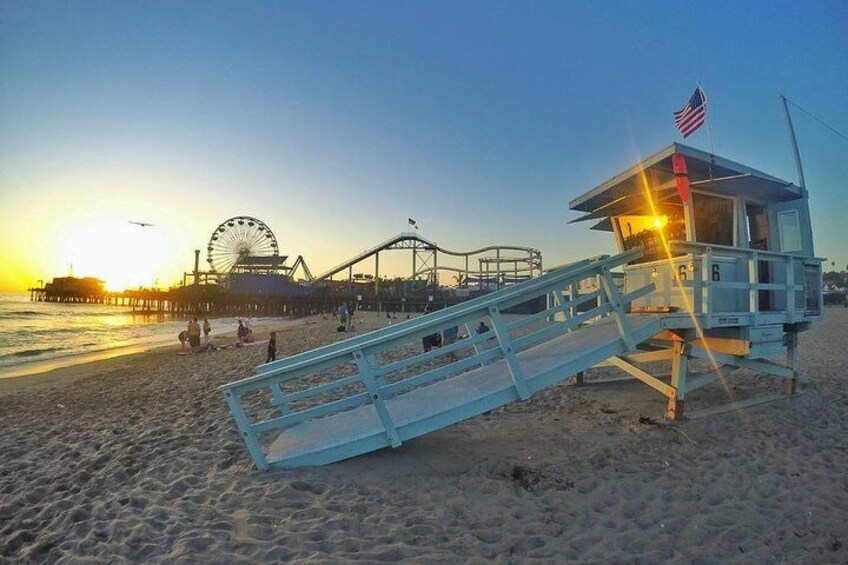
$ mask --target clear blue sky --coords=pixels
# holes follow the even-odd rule
[[[454,250],[498,243],[541,247],[548,265],[613,250],[612,236],[588,232],[585,225],[569,225],[568,201],[679,137],[671,119],[700,79],[709,97],[709,118],[717,153],[793,182],[797,179],[778,97],[781,93],[848,133],[848,2],[829,2],[247,2],[37,2],[5,0],[0,6],[0,213],[4,222],[37,215],[42,206],[115,198],[150,219],[180,227],[173,239],[184,268],[191,266],[191,248],[204,248],[213,227],[231,215],[254,214],[272,226],[285,253],[304,254],[316,272],[405,228],[407,216],[418,220],[423,234]],[[817,254],[847,265],[848,144],[798,112],[794,115],[811,198]],[[690,137],[691,145],[708,148],[705,131]],[[3,242],[16,237],[4,229]]]

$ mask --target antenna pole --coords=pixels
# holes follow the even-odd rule
[[[802,196],[806,197],[807,193],[801,160],[795,133],[790,114],[788,108],[786,96],[780,95],[780,98],[782,102],[785,118],[788,126],[798,175],[799,187],[801,190]]]
[[[710,126],[709,117],[705,111],[705,119],[710,147],[710,153],[715,156],[714,146]],[[707,101],[705,92],[700,82],[698,81],[697,85],[700,90],[703,97],[703,102],[705,106]]]

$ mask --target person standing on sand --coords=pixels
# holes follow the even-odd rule
[[[272,331],[270,334],[270,340],[269,340],[267,356],[265,363],[268,363],[276,360],[276,331]]]
[[[338,307],[338,315],[341,326],[343,326],[345,331],[347,330],[348,310],[347,305],[344,303]]]
[[[196,318],[193,318],[188,325],[187,333],[190,347],[193,352],[199,351],[200,343],[200,337],[201,331],[200,326]]]
[[[203,324],[203,331],[205,343],[208,347],[209,343],[209,335],[211,332],[211,325],[208,320],[208,318],[205,318]]]
[[[351,302],[347,307],[348,316],[346,330],[349,331],[356,328],[353,328],[354,320],[354,316],[356,309],[356,303]]]

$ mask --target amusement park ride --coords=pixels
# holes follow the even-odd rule
[[[380,295],[380,253],[388,251],[408,251],[411,255],[412,268],[408,280],[423,281],[426,287],[431,288],[440,286],[439,273],[453,273],[458,287],[490,291],[531,279],[542,273],[542,255],[538,249],[514,246],[490,246],[466,252],[450,251],[415,233],[401,233],[314,277],[303,257],[299,255],[291,266],[287,265],[288,256],[280,255],[279,244],[271,228],[257,218],[246,216],[237,216],[221,223],[213,232],[207,245],[207,271],[199,270],[199,249],[196,253],[193,273],[184,273],[183,287],[191,276],[195,284],[214,284],[236,291],[247,281],[252,289],[271,295],[281,279],[293,284],[317,287],[329,284],[338,274],[347,274],[348,291],[352,291],[353,281],[359,279],[374,281],[374,293]],[[355,267],[373,259],[374,275],[354,274]],[[440,255],[460,264],[450,265],[448,261],[439,262]]]
[[[807,197],[802,177],[798,186],[713,154],[674,143],[640,163],[570,202],[570,208],[584,213],[577,221],[595,220],[593,228],[613,233],[619,254],[589,258],[434,313],[257,367],[253,376],[219,387],[251,456],[259,469],[325,464],[391,446],[521,399],[572,377],[574,384],[590,384],[583,372],[601,364],[616,366],[664,396],[668,420],[682,419],[690,393],[715,382],[725,383],[739,367],[784,380],[786,396],[796,394],[798,335],[822,317],[822,260],[815,257]],[[423,337],[463,326],[468,337],[426,352],[418,353]],[[539,313],[509,319],[503,311],[545,296],[548,306]],[[692,417],[743,407],[785,396],[779,393],[685,414]],[[670,364],[671,380],[650,373],[642,363],[660,361]],[[623,268],[623,291],[614,283],[613,268]],[[473,329],[485,321],[479,334]]]
[[[538,249],[514,246],[490,246],[466,252],[452,251],[440,247],[435,243],[415,233],[401,233],[319,275],[313,282],[331,280],[333,276],[347,271],[349,281],[354,279],[353,269],[355,265],[362,263],[373,257],[375,269],[374,280],[379,282],[379,261],[381,252],[393,250],[409,250],[412,256],[412,265],[410,280],[426,280],[427,286],[435,287],[440,285],[439,272],[456,273],[457,286],[464,288],[474,288],[493,290],[528,280],[542,273],[542,255]],[[452,266],[439,261],[440,254],[461,262],[459,266]],[[472,269],[474,260],[477,262],[476,269]]]
[[[197,285],[202,277],[205,283],[209,283],[210,279],[219,285],[229,288],[243,275],[274,277],[280,277],[294,281],[299,269],[308,281],[312,281],[312,275],[302,256],[298,256],[291,266],[286,265],[289,256],[279,256],[279,244],[272,230],[263,221],[247,216],[236,216],[223,222],[212,232],[207,247],[207,256],[208,270],[202,272],[199,268],[199,249],[196,253],[195,268],[193,273],[184,273],[184,286],[187,276],[193,276]]]

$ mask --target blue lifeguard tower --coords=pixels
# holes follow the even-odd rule
[[[399,447],[403,442],[517,400],[525,400],[538,391],[570,379],[577,385],[590,382],[583,372],[597,365],[612,365],[650,386],[666,399],[665,415],[671,420],[682,418],[687,394],[743,368],[785,380],[785,392],[686,414],[691,417],[746,406],[796,393],[797,335],[822,316],[822,260],[815,258],[805,189],[724,158],[682,144],[673,144],[570,202],[571,208],[584,214],[574,221],[593,221],[592,229],[612,232],[620,253],[585,259],[550,271],[541,276],[437,312],[257,367],[253,376],[219,387],[258,469],[325,464],[386,447]],[[464,328],[464,338],[422,353],[421,338],[458,327]],[[546,297],[548,307],[532,315],[509,315],[509,308]],[[659,361],[670,363],[670,380],[650,373],[640,364]],[[689,370],[691,360],[706,360],[708,369],[697,374]]]

